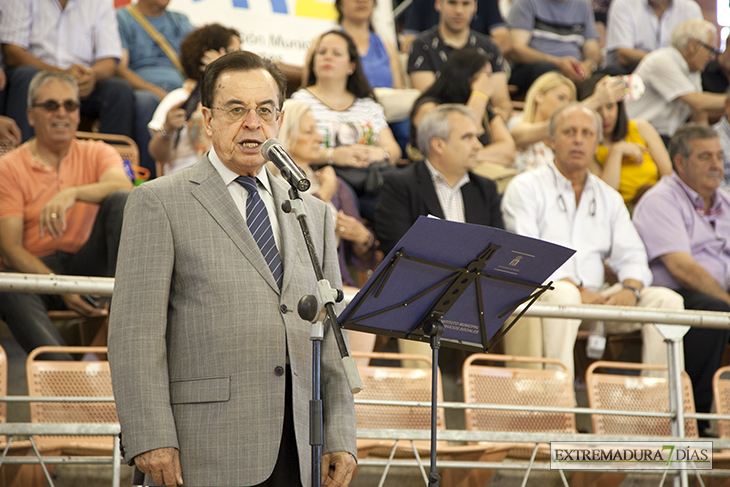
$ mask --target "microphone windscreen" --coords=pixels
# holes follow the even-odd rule
[[[270,138],[265,141],[262,147],[261,152],[263,157],[268,161],[273,161],[270,152],[273,147],[282,147],[283,149],[283,144],[278,139],[274,138]]]

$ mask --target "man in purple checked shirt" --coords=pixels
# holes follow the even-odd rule
[[[675,173],[664,177],[641,198],[634,211],[633,222],[644,242],[656,285],[669,287],[683,296],[686,309],[730,312],[730,198],[726,193],[718,190],[723,178],[723,155],[719,139],[712,127],[690,123],[680,127],[671,139],[669,150]],[[712,376],[720,365],[724,349],[730,337],[730,330],[691,328],[684,339],[685,367],[692,381],[697,412],[709,412],[712,404]],[[699,421],[700,432],[707,426],[707,421]]]

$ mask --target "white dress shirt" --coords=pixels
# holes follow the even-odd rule
[[[592,291],[598,291],[604,285],[604,261],[609,258],[610,266],[618,276],[620,282],[629,279],[639,280],[646,288],[652,281],[644,245],[632,223],[627,209],[619,193],[597,177],[587,172],[587,180],[578,204],[570,181],[552,164],[547,165],[518,175],[509,184],[503,197],[501,206],[506,230],[515,233],[544,240],[577,250],[575,254],[551,276],[551,280],[569,278],[577,285],[581,285]]]
[[[629,119],[643,119],[649,122],[657,131],[660,135],[669,136],[673,135],[679,126],[685,122],[691,113],[691,107],[678,97],[688,94],[702,91],[701,76],[700,72],[691,72],[686,61],[680,52],[672,47],[667,47],[656,50],[646,55],[639,64],[633,74],[638,75],[644,82],[646,90],[643,96],[637,100],[628,99],[624,102]]]
[[[441,173],[432,166],[428,160],[425,160],[425,165],[429,172],[434,186],[435,191],[446,220],[451,221],[465,223],[465,208],[461,188],[470,181],[468,174],[464,174],[456,184],[452,187]]]
[[[242,218],[246,223],[246,202],[248,195],[248,191],[240,184],[234,181],[240,175],[225,166],[216,153],[214,147],[209,151],[208,156],[211,162],[220,175],[229,192],[241,214]],[[282,249],[280,227],[278,222],[277,211],[267,171],[264,166],[256,176],[260,182],[257,185],[260,196],[266,207],[271,224],[277,248],[281,254]]]
[[[703,18],[700,6],[693,0],[671,0],[668,7],[660,19],[656,15],[648,0],[613,0],[608,11],[606,47],[607,53],[606,64],[618,64],[616,49],[621,48],[639,49],[648,52],[665,47],[669,47],[669,40],[676,27],[686,20]]]
[[[0,41],[4,44],[12,44],[22,48],[32,55],[47,63],[65,70],[74,64],[90,67],[98,60],[108,58],[121,59],[122,49],[117,20],[112,0],[69,0],[63,10],[57,0],[3,0],[3,10],[0,19]]]

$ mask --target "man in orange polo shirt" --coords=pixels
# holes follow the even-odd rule
[[[35,137],[0,159],[0,264],[5,270],[25,273],[112,276],[116,266],[116,257],[124,205],[132,185],[124,170],[121,158],[116,150],[102,142],[77,140],[75,134],[80,120],[78,87],[72,75],[56,72],[39,72],[32,80],[28,93],[28,118],[36,133]],[[63,341],[47,315],[48,309],[71,309],[85,316],[97,315],[103,312],[77,294],[47,295],[0,293],[0,318],[6,322],[17,341],[27,352],[41,345],[63,345]]]

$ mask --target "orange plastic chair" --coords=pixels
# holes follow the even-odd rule
[[[718,369],[713,376],[713,388],[715,405],[717,413],[722,415],[726,415],[730,414],[730,366],[725,366]],[[718,420],[719,437],[725,439],[730,438],[730,420]]]
[[[110,371],[108,361],[63,361],[38,359],[39,355],[46,353],[62,353],[83,354],[87,353],[106,354],[106,347],[39,347],[31,352],[27,358],[26,367],[29,396],[40,397],[44,396],[99,397],[113,397]],[[31,423],[119,423],[114,402],[64,402],[58,403],[44,402],[30,403]],[[82,455],[109,455],[113,454],[114,436],[34,436],[35,442],[42,451],[55,454]]]
[[[463,366],[464,394],[466,403],[532,407],[550,407],[573,408],[575,403],[572,377],[565,365],[554,359],[488,354],[473,354],[467,358]],[[491,431],[530,432],[577,434],[574,414],[517,410],[465,409],[466,430]],[[506,456],[516,458],[530,458],[530,464],[536,459],[549,459],[549,444],[523,443],[517,448],[511,448]],[[492,469],[471,472],[470,486],[486,485],[494,473]],[[496,366],[502,362],[509,362],[513,364],[541,364],[554,366],[557,370],[547,370]],[[531,472],[528,467],[524,481]]]
[[[658,412],[669,412],[669,380],[664,377],[632,376],[596,371],[602,369],[642,372],[651,371],[668,371],[666,366],[606,361],[597,361],[590,365],[586,371],[586,381],[589,407],[597,409]],[[594,434],[652,436],[671,436],[670,418],[592,414],[592,422]],[[620,485],[627,474],[608,472],[604,473],[576,472],[577,476],[587,483],[595,481],[603,486]],[[683,407],[685,413],[695,413],[695,408],[691,381],[686,372],[682,371]],[[697,419],[685,418],[685,438],[699,438]]]
[[[590,408],[618,410],[669,412],[669,387],[668,378],[620,375],[609,373],[598,373],[598,369],[609,369],[641,372],[646,371],[667,371],[666,366],[604,361],[596,361],[586,370],[586,382]],[[666,436],[671,435],[669,418],[592,414],[593,433],[612,435]],[[682,376],[684,413],[695,413],[695,408],[691,380],[684,370]],[[685,437],[694,438],[699,437],[696,419],[685,418]]]
[[[356,399],[369,399],[403,401],[417,401],[431,403],[431,361],[428,357],[410,354],[353,352],[352,357],[400,361],[406,360],[423,362],[428,368],[418,368],[391,366],[357,366],[363,385],[363,390],[357,394]],[[357,428],[389,429],[431,429],[431,410],[427,407],[372,405],[355,404]],[[420,460],[421,456],[430,456],[430,442],[426,440],[412,440],[408,441],[357,439],[358,458],[364,458],[368,456],[387,457],[391,459],[395,457],[415,457]],[[505,445],[449,445],[447,441],[439,440],[437,444],[437,453],[443,460],[502,460],[509,447]],[[445,415],[443,407],[437,409],[437,429],[445,430]],[[450,472],[457,469],[442,469],[443,486],[458,484],[449,480]],[[439,373],[439,389],[437,393],[438,402],[443,400],[440,372]],[[388,474],[389,465],[387,465],[381,479],[381,486]],[[424,481],[428,483],[425,469],[421,466]]]

